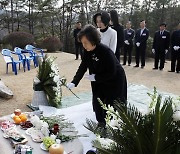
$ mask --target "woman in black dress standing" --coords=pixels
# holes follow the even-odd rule
[[[80,81],[83,77],[88,68],[89,74],[85,75],[85,78],[91,81],[92,92],[93,96],[93,108],[95,112],[97,121],[98,121],[101,126],[106,124],[105,119],[106,113],[102,108],[100,104],[96,98],[100,98],[103,102],[103,103],[113,105],[114,100],[119,99],[120,99],[122,103],[126,104],[127,96],[127,85],[126,76],[124,71],[114,54],[110,48],[100,43],[100,36],[97,30],[94,26],[90,25],[86,25],[79,33],[78,37],[81,42],[82,43],[85,50],[83,58],[77,71],[71,83],[67,84],[68,88],[71,89],[77,86]]]
[[[122,48],[124,44],[124,29],[122,25],[120,24],[119,23],[118,14],[116,10],[111,10],[110,13],[111,23],[110,23],[112,28],[115,30],[116,30],[117,34],[117,43],[116,50],[115,54],[120,63],[120,55]]]

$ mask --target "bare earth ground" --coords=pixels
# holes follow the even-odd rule
[[[26,105],[30,103],[32,99],[33,95],[33,79],[37,73],[37,69],[31,63],[31,70],[29,71],[23,72],[23,69],[19,70],[17,77],[11,70],[11,66],[9,66],[9,72],[10,73],[6,74],[6,66],[2,55],[0,55],[0,77],[3,82],[13,91],[14,95],[13,99],[7,100],[0,98],[0,116],[10,114],[15,110],[13,109],[19,108],[23,111],[31,111]],[[165,92],[169,92],[180,96],[180,74],[167,72],[170,68],[170,61],[167,62],[163,71],[156,70],[156,71],[152,70],[153,64],[153,60],[149,59],[146,64],[146,66],[144,69],[138,68],[133,68],[134,61],[131,66],[123,66],[125,70],[128,82],[130,83],[141,84],[146,86],[150,88],[157,87],[157,89]],[[59,53],[54,53],[48,54],[57,57],[56,61],[55,61],[59,68],[60,75],[65,77],[69,83],[71,81],[79,65],[80,60],[75,60],[75,55],[70,54],[61,52]],[[82,79],[78,87],[73,90],[76,93],[84,92],[88,92],[91,90],[90,86],[90,82],[84,79]],[[63,88],[63,96],[73,95],[65,88]]]

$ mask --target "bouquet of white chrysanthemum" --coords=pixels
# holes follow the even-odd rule
[[[68,88],[66,84],[66,79],[64,78],[60,78],[57,64],[54,63],[55,57],[53,57],[45,55],[45,56],[42,61],[39,61],[39,68],[37,76],[34,80],[34,84],[33,87],[34,91],[44,91],[47,97],[49,105],[55,107],[60,107],[61,103],[62,94],[62,90],[61,86],[65,86],[67,88],[78,98],[80,98]]]
[[[45,55],[45,56],[42,61],[39,62],[39,68],[37,76],[34,81],[34,90],[37,91],[44,91],[47,97],[49,105],[51,106],[58,107],[61,105],[62,91],[61,87],[64,83],[60,77],[59,74],[58,66],[54,63],[54,61],[56,58]]]

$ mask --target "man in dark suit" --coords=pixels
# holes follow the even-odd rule
[[[131,62],[131,55],[133,47],[133,43],[134,33],[135,33],[133,29],[131,29],[131,23],[129,20],[126,25],[126,29],[124,31],[124,38],[125,36],[124,41],[124,54],[123,65],[126,65],[127,55],[128,53],[128,66],[130,66]]]
[[[175,72],[175,69],[178,74],[180,71],[180,23],[179,23],[176,31],[173,32],[171,38],[171,71],[168,72]],[[176,63],[177,60],[177,65]]]
[[[141,55],[141,68],[144,68],[145,64],[145,55],[147,43],[147,40],[149,36],[149,31],[146,27],[145,28],[146,24],[145,20],[142,20],[140,23],[140,29],[138,29],[135,35],[135,39],[136,53],[135,57],[136,61],[136,65],[133,67],[139,67],[139,61]]]
[[[75,47],[76,59],[74,60],[78,60],[79,56],[79,52],[82,60],[83,52],[82,45],[78,39],[77,36],[78,34],[81,30],[81,23],[79,22],[77,22],[75,26],[76,26],[76,27],[73,32],[74,37],[75,41]]]
[[[160,30],[155,32],[154,38],[153,42],[152,51],[155,55],[155,57],[154,68],[153,68],[154,70],[158,69],[158,66],[160,60],[160,64],[159,69],[162,70],[163,70],[165,61],[165,56],[168,51],[170,43],[170,34],[166,29],[166,25],[167,24],[164,23],[160,24]]]

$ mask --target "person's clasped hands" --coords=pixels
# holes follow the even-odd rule
[[[167,54],[168,50],[167,48],[165,51],[165,54]]]
[[[125,42],[125,44],[129,45],[129,44],[128,40],[123,41]]]
[[[139,47],[140,45],[139,41],[138,43],[137,41],[136,46]]]
[[[173,48],[176,52],[177,49],[178,51],[180,47],[178,46],[174,46]]]
[[[155,54],[155,49],[152,49],[152,53]]]

